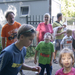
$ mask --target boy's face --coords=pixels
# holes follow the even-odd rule
[[[61,16],[59,18],[62,22],[62,16]]]
[[[66,34],[69,36],[72,36],[72,32],[70,32]]]
[[[23,36],[22,42],[23,46],[27,47],[30,46],[35,36],[35,33],[33,33],[32,36],[27,37]]]
[[[73,63],[71,55],[68,53],[64,53],[63,55],[62,53],[61,62],[63,66],[63,67],[67,68],[72,67],[72,61]]]
[[[46,43],[50,42],[51,38],[52,37],[48,34],[47,33],[44,37],[44,39]]]

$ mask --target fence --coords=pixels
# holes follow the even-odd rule
[[[43,15],[38,15],[40,16],[35,15],[37,16],[31,15],[33,16],[28,16],[30,17],[26,16],[26,23],[29,24],[34,25],[32,26],[37,27],[37,25],[41,22],[43,22]]]

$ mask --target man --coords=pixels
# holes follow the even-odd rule
[[[14,22],[14,18],[15,14],[11,11],[10,11],[6,13],[5,17],[8,23],[3,26],[2,29],[1,33],[2,41],[2,49],[3,49],[8,46],[15,42],[16,40],[17,42],[17,32],[18,28],[22,25],[21,24],[15,21]],[[22,71],[23,70],[20,71],[21,75],[24,75]],[[5,41],[6,38],[7,41]],[[6,43],[5,44],[5,42],[6,42]],[[5,45],[6,45],[6,46],[5,47]]]
[[[59,27],[55,36],[56,36],[55,39],[55,47],[54,58],[53,62],[57,64],[58,63],[56,59],[56,55],[58,50],[60,50],[60,43],[62,39],[64,36],[65,31],[63,31],[63,28],[66,27],[59,22],[62,20],[62,13],[58,13],[57,16],[57,22],[56,20],[53,24],[53,28],[58,27]]]

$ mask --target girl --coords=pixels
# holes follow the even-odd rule
[[[64,48],[60,53],[59,59],[59,63],[62,68],[63,69],[58,70],[55,75],[75,75],[75,69],[73,68],[74,62],[74,55],[72,51],[73,50],[67,49],[69,48]]]

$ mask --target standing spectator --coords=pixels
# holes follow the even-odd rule
[[[52,58],[54,50],[54,46],[53,45],[50,41],[52,39],[52,35],[48,32],[46,33],[45,33],[44,37],[44,41],[41,41],[37,46],[35,49],[36,49],[34,61],[35,65],[37,63],[37,59],[36,59],[38,51],[39,53],[39,58],[38,63],[39,61],[39,66],[41,67],[41,71],[39,75],[44,75],[44,69],[46,68],[47,75],[51,75],[52,73]]]
[[[12,11],[8,11],[10,12],[7,12],[5,17],[8,23],[3,26],[2,29],[1,35],[2,39],[2,49],[6,48],[5,47],[5,39],[7,39],[6,46],[6,47],[13,43],[13,42],[17,41],[17,32],[18,28],[22,25],[19,23],[14,21],[14,15],[15,15]]]
[[[54,55],[54,57],[53,62],[57,64],[58,63],[56,59],[57,50],[60,50],[60,43],[62,39],[64,36],[65,31],[63,31],[63,26],[60,22],[62,19],[62,13],[58,13],[57,16],[57,22],[56,20],[53,24],[53,28],[58,27],[59,27],[57,32],[56,34],[55,41],[55,51],[53,55]],[[62,26],[60,27],[58,26]]]
[[[44,22],[43,22],[38,25],[36,31],[37,29],[37,45],[40,41],[44,41],[44,40],[43,37],[44,39],[44,35],[47,31],[48,32],[52,34],[53,33],[53,29],[51,24],[49,24],[50,20],[50,16],[49,13],[45,13],[44,18]]]
[[[17,41],[14,43],[3,49],[0,55],[0,75],[17,75],[20,70],[21,69],[25,70],[38,71],[40,74],[41,68],[38,66],[29,66],[25,64],[24,65],[24,61],[26,53],[26,47],[30,46],[30,44],[31,44],[33,40],[36,35],[36,32],[33,26],[29,25],[23,25],[18,29],[17,36]]]
[[[17,32],[18,28],[22,25],[21,24],[15,21],[14,20],[14,15],[15,15],[12,11],[8,11],[10,12],[7,12],[5,17],[8,23],[3,26],[2,29],[1,35],[2,37],[2,49],[6,48],[5,47],[5,44],[6,44],[6,47],[10,45],[16,41],[17,41]],[[22,70],[20,70],[21,75],[24,75]],[[4,40],[7,39],[7,42]],[[5,43],[5,42],[6,42],[6,43]]]
[[[64,36],[61,42],[61,49],[67,47],[72,50],[72,30],[68,29],[67,28],[66,35],[67,36]]]

